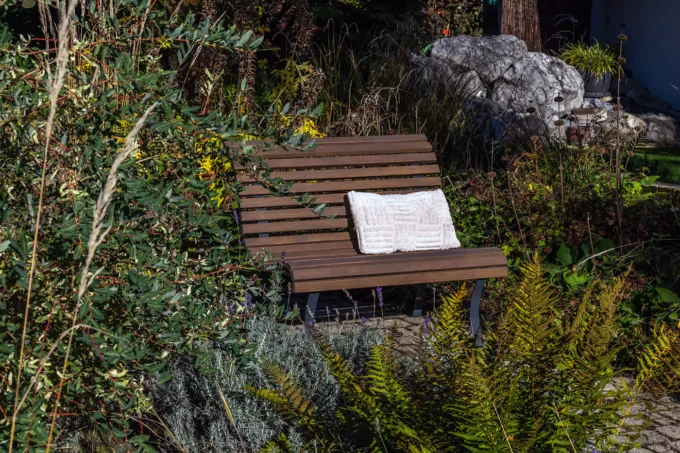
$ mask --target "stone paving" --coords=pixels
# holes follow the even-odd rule
[[[631,415],[642,415],[637,419],[633,419],[632,425],[639,425],[641,430],[636,441],[637,447],[630,449],[629,453],[673,453],[680,452],[680,399],[669,397],[656,398],[651,395],[643,395],[641,402],[634,405],[631,410]]]

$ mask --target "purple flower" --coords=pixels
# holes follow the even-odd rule
[[[239,226],[239,219],[238,214],[236,209],[233,210],[233,215],[237,226]]]
[[[361,318],[362,325],[363,324],[365,327],[368,321],[363,315]]]
[[[249,293],[247,293],[245,297],[246,302],[246,306],[248,310],[252,310],[254,307],[253,299],[251,294]]]
[[[430,328],[431,320],[430,316],[426,316],[424,319],[424,327],[423,331],[424,335],[429,335],[430,331]]]
[[[285,250],[284,252],[283,250],[281,253],[281,260],[285,260],[286,254]]]
[[[358,304],[356,300],[354,300],[350,293],[345,289],[343,289],[344,292],[346,296],[353,304],[355,308],[355,310],[358,310]]]
[[[383,305],[383,298],[382,287],[377,287],[376,290],[378,297],[379,302],[379,306],[382,307]]]
[[[228,306],[227,304],[227,312],[232,315],[235,313],[235,306],[233,304],[229,304]]]

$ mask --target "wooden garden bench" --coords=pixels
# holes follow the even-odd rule
[[[475,279],[476,283],[471,302],[471,325],[477,341],[481,342],[479,315],[480,298],[486,279],[507,276],[507,259],[499,248],[435,250],[381,255],[365,255],[358,252],[346,200],[346,193],[351,190],[381,193],[406,193],[440,188],[440,169],[430,144],[424,135],[380,136],[316,139],[316,147],[305,150],[279,147],[257,152],[272,171],[271,178],[279,177],[293,183],[289,193],[308,194],[316,199],[315,204],[327,204],[321,216],[288,196],[274,196],[246,171],[243,165],[235,164],[237,179],[245,185],[241,193],[240,226],[246,249],[253,254],[269,251],[278,258],[283,254],[291,275],[293,293],[309,293],[305,321],[312,323],[319,295],[323,291],[414,284],[421,284],[415,302],[414,315],[421,315],[423,294],[422,284]]]

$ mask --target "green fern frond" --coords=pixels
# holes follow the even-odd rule
[[[522,279],[511,300],[506,318],[501,327],[500,335],[512,353],[523,357],[530,356],[535,356],[537,352],[553,346],[553,338],[560,330],[559,317],[556,311],[557,299],[554,291],[547,280],[537,255],[522,268]]]
[[[295,453],[287,437],[284,433],[280,433],[278,437],[267,442],[259,451],[259,453]]]
[[[470,339],[469,330],[465,323],[464,318],[463,301],[467,297],[468,293],[463,286],[455,294],[444,296],[442,305],[439,309],[437,318],[433,325],[430,343],[435,353],[440,356],[449,356],[454,355],[461,351],[463,346],[470,344]]]
[[[654,328],[652,341],[650,343],[640,355],[638,359],[638,374],[636,378],[635,384],[637,388],[660,389],[664,391],[676,391],[680,386],[680,333],[676,330],[671,330],[663,326]]]
[[[282,416],[288,420],[305,426],[312,432],[316,431],[317,427],[316,408],[301,386],[292,379],[290,375],[276,365],[271,363],[264,363],[262,366],[265,373],[279,388],[275,390],[267,389],[257,389],[250,387],[249,389],[254,395],[271,403],[274,407]]]

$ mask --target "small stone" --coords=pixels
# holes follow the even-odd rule
[[[646,411],[646,406],[642,403],[636,403],[631,406],[628,413],[631,415],[637,415]]]
[[[665,444],[663,445],[659,444],[655,444],[653,445],[646,445],[646,448],[656,453],[668,453],[669,449]]]
[[[628,453],[652,453],[651,451],[646,449],[647,448],[636,447],[629,450],[628,449]]]
[[[641,426],[645,424],[645,420],[641,417],[638,417],[632,416],[630,417],[625,417],[623,424],[626,426]]]
[[[668,439],[655,431],[651,430],[645,430],[640,433],[640,442],[645,445],[652,444],[665,444],[668,440]]]
[[[650,418],[655,426],[664,426],[669,425],[673,423],[673,421],[669,419],[658,414],[653,414]]]
[[[678,426],[660,426],[662,427],[657,427],[656,430],[663,435],[673,440],[680,440],[680,427]]]

